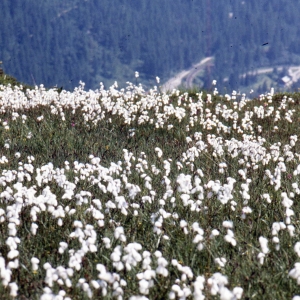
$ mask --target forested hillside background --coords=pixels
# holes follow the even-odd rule
[[[219,81],[219,85],[231,89],[247,86],[256,80],[255,76],[238,77],[240,75],[264,67],[300,65],[300,0],[294,0],[228,0],[224,1],[202,0],[88,0],[15,0],[0,0],[0,59],[6,72],[29,84],[43,84],[48,87],[58,85],[72,90],[80,80],[85,82],[87,88],[98,88],[100,80],[107,86],[117,80],[120,86],[125,85],[126,81],[134,81],[134,71],[140,71],[139,81],[148,86],[155,84],[155,77],[159,75],[162,83],[179,71],[186,68],[208,56],[215,56],[214,67],[206,72],[203,82],[204,86],[208,86],[213,78]]]

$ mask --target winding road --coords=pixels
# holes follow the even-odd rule
[[[161,92],[167,92],[177,88],[184,84],[188,88],[192,88],[194,79],[201,71],[205,69],[208,65],[213,66],[214,62],[214,57],[206,57],[198,63],[194,65],[188,70],[184,70],[178,73],[173,77],[169,79],[166,83],[161,86]],[[291,84],[300,80],[300,66],[291,66],[287,68],[287,74],[290,78],[290,82],[287,85]],[[277,67],[278,72],[283,70],[283,66],[275,66],[273,67],[268,67],[260,68],[254,71],[250,71],[246,73],[240,75],[240,77],[245,77],[248,73],[248,75],[253,74],[261,74],[270,73],[274,71],[274,67]],[[224,82],[228,81],[228,78],[224,78]]]
[[[181,85],[184,78],[186,78],[186,86],[190,88],[192,87],[193,80],[194,80],[198,73],[204,69],[208,64],[213,64],[214,57],[207,57],[203,59],[198,63],[192,66],[190,69],[182,71],[175,76],[168,80],[161,88],[162,92],[172,91],[172,90],[177,88]]]

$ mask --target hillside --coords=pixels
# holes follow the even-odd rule
[[[191,67],[206,57],[214,56],[214,67],[205,70],[195,84],[208,88],[213,79],[217,80],[221,88],[227,91],[265,81],[255,75],[256,68],[281,66],[300,65],[299,24],[300,7],[298,1],[280,0],[273,2],[266,0],[243,1],[237,0],[227,2],[180,0],[153,1],[139,0],[126,1],[122,0],[53,1],[47,0],[38,2],[33,0],[15,1],[2,0],[0,4],[0,40],[1,44],[0,55],[5,70],[22,81],[32,85],[43,84],[48,87],[60,85],[69,90],[73,90],[82,79],[86,84],[86,88],[97,89],[101,80],[108,88],[116,79],[120,86],[126,86],[126,81],[134,81],[134,71],[139,71],[143,85],[150,87],[154,84],[156,76],[160,77],[162,84],[178,73]],[[241,79],[240,75],[254,70],[254,74]],[[270,81],[266,81],[267,88]]]
[[[272,90],[258,98],[249,98],[234,91],[222,96],[215,85],[211,93],[200,90],[175,90],[170,93],[161,93],[156,86],[145,92],[136,77],[136,84],[128,83],[126,90],[114,86],[88,91],[82,83],[71,92],[55,88],[47,89],[42,85],[31,88],[21,87],[13,77],[4,74],[0,80],[0,299],[15,300],[103,300],[215,299],[228,300],[251,299],[286,299],[299,300],[300,266],[300,163],[299,123],[300,111],[300,93],[276,93]]]

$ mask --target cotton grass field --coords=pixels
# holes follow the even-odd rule
[[[299,142],[300,94],[276,94],[272,91],[255,99],[236,93],[220,96],[216,88],[210,92],[173,90],[162,94],[156,86],[146,93],[141,85],[128,83],[127,89],[119,89],[116,84],[106,90],[101,84],[99,90],[86,91],[83,83],[72,92],[54,89],[47,90],[42,86],[30,89],[20,86],[0,85],[0,299],[40,299],[44,300],[97,299],[128,299],[135,300],[158,299],[287,299],[300,300],[300,288],[300,147]]]

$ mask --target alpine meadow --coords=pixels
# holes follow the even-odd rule
[[[0,300],[242,300],[300,300],[300,0],[233,0],[227,1],[199,0],[24,0],[20,1],[0,0]]]
[[[19,85],[9,77],[2,77],[0,88],[0,141],[1,145],[0,164],[0,292],[2,299],[36,299],[47,300],[94,299],[223,299],[299,299],[300,270],[299,205],[300,148],[298,139],[300,112],[300,94],[274,94],[273,90],[257,98],[251,99],[234,91],[230,94],[219,95],[216,84],[210,93],[197,90],[161,92],[158,85],[146,92],[140,84],[128,83],[126,89],[119,89],[116,83],[107,89],[86,90],[83,83],[73,91],[45,89],[43,85],[32,88]]]

